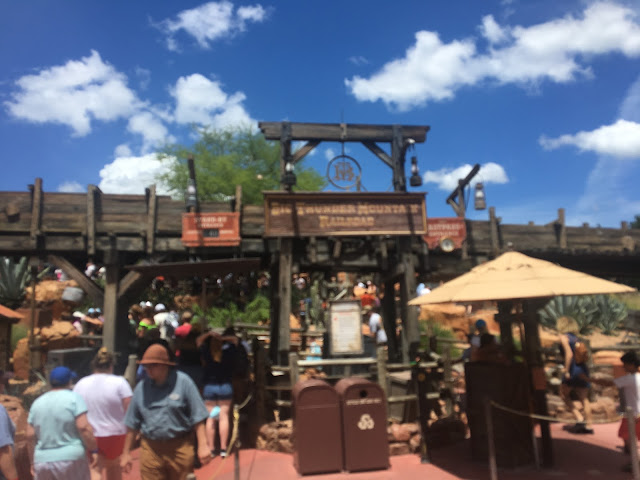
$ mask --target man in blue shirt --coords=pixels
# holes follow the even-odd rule
[[[176,364],[170,360],[167,348],[161,344],[153,344],[146,350],[140,363],[145,369],[147,377],[136,386],[124,422],[128,429],[121,461],[121,466],[126,474],[131,470],[132,462],[130,451],[134,439],[137,433],[141,433],[140,468],[142,480],[185,480],[194,467],[194,432],[198,442],[197,454],[202,465],[207,464],[212,459],[205,435],[205,421],[209,414],[195,384],[187,375],[170,367]]]
[[[15,427],[8,414],[4,406],[0,405],[0,480],[17,480],[18,476],[13,453],[14,438],[15,432]]]

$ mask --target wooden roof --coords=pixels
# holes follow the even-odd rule
[[[260,269],[261,263],[261,258],[232,258],[230,259],[225,259],[196,262],[178,262],[155,264],[129,265],[124,268],[138,272],[146,276],[164,276],[176,278],[181,278],[222,274],[256,271]]]

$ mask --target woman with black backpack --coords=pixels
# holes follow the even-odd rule
[[[567,430],[573,433],[594,433],[589,426],[592,422],[591,404],[589,400],[589,392],[590,386],[588,364],[588,350],[585,344],[578,337],[579,327],[575,319],[564,316],[557,319],[556,324],[556,329],[559,333],[559,339],[564,362],[564,373],[561,386],[560,393],[568,411],[572,412],[578,423]],[[574,404],[574,399],[583,404],[584,416]]]

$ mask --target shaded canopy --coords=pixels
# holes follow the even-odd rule
[[[623,293],[635,293],[636,289],[623,285],[559,266],[550,262],[533,258],[517,252],[507,252],[493,260],[478,266],[466,273],[438,287],[428,294],[422,295],[410,301],[409,305],[421,305],[451,302],[469,302],[489,300],[509,300],[560,296]]]

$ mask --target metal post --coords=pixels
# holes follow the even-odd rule
[[[633,477],[634,480],[640,480],[640,467],[638,457],[637,444],[637,440],[635,432],[636,417],[631,407],[627,405],[625,412],[625,416],[627,421],[627,425],[629,434],[629,444]]]
[[[487,435],[488,447],[489,464],[490,476],[491,480],[498,480],[497,473],[496,455],[494,434],[493,429],[493,425],[491,403],[490,399],[486,396],[484,403]]]

